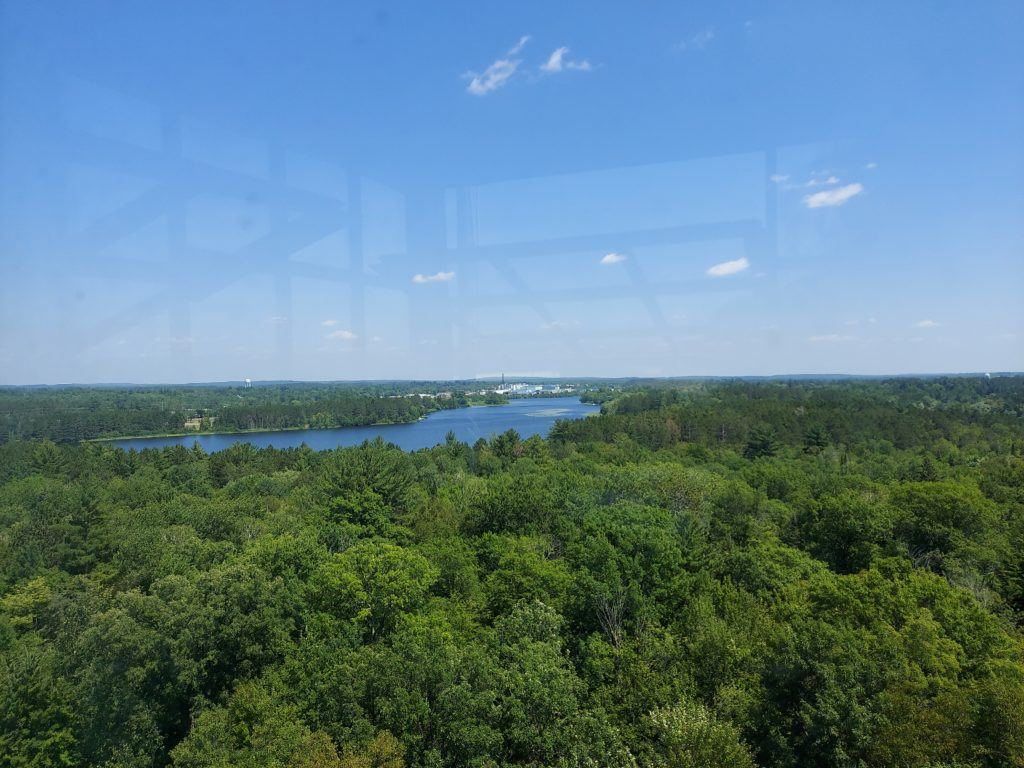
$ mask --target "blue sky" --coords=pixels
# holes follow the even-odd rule
[[[458,378],[498,373],[556,375],[727,375],[843,372],[867,374],[1024,369],[1024,6],[1018,2],[821,4],[529,3],[37,3],[4,1],[0,14],[0,383],[149,382],[260,379]]]

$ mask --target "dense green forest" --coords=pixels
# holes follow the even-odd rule
[[[251,386],[185,386],[117,388],[103,387],[35,388],[0,388],[0,441],[15,439],[47,439],[63,443],[107,437],[176,434],[187,431],[186,420],[195,431],[231,432],[296,428],[323,428],[411,422],[434,410],[464,406],[470,402],[462,391],[442,397],[421,396],[437,389],[424,386],[418,391],[409,385],[279,384]]]
[[[345,427],[412,422],[433,411],[483,404],[489,405],[505,403],[508,398],[494,393],[467,393],[467,382],[415,382],[371,382],[367,383],[296,383],[260,384],[251,387],[215,385],[114,387],[0,387],[0,442],[15,439],[47,439],[61,443],[107,438],[199,432],[233,433],[242,431]]]
[[[257,449],[241,444],[213,455],[180,447],[130,453],[99,443],[8,440],[0,450],[0,766],[331,766],[349,768],[549,766],[672,767],[1024,766],[1024,378],[998,377],[890,381],[725,383],[629,389],[605,396],[602,416],[558,424],[548,440],[506,433],[472,446],[456,441],[410,455],[380,442],[331,451]]]

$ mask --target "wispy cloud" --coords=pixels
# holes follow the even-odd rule
[[[545,63],[540,66],[541,70],[548,73],[558,73],[566,70],[589,71],[593,68],[588,59],[585,59],[576,61],[567,59],[566,56],[570,50],[567,46],[562,46],[553,51]]]
[[[723,277],[733,275],[741,272],[749,268],[750,264],[746,257],[742,257],[738,259],[724,262],[714,265],[707,270],[706,274],[713,277]]]
[[[548,59],[540,68],[544,71],[553,73],[562,71],[563,67],[563,57],[568,52],[569,48],[564,46],[558,48],[552,53]]]
[[[878,163],[873,161],[872,162],[868,162],[865,166],[866,169],[872,170],[877,168],[878,167]]]
[[[836,185],[840,183],[840,179],[836,175],[831,175],[824,179],[812,178],[806,184],[807,187],[813,187],[823,185]]]
[[[282,325],[288,322],[288,317],[282,316],[271,316],[268,320],[271,324],[276,325]]]
[[[528,35],[523,35],[504,55],[493,62],[483,72],[471,71],[464,72],[462,77],[469,80],[466,91],[475,96],[483,96],[501,88],[514,78],[522,79],[521,73],[538,72],[549,75],[570,71],[588,72],[594,68],[588,59],[570,59],[568,55],[570,50],[568,46],[557,47],[534,71],[532,64],[527,67],[522,67],[523,59],[520,55],[532,38]],[[534,75],[533,80],[539,79]]]
[[[861,183],[853,183],[847,185],[806,195],[803,200],[807,208],[833,207],[840,206],[864,191],[864,187]]]
[[[712,41],[715,37],[715,28],[708,26],[687,38],[676,43],[674,49],[678,51],[692,51],[705,49]]]
[[[611,252],[604,255],[600,260],[600,264],[605,265],[614,265],[625,261],[628,257],[622,253]]]
[[[350,341],[355,340],[359,337],[350,330],[337,330],[326,335],[325,338],[329,340],[337,340]]]
[[[791,175],[776,174],[769,177],[770,180],[780,185],[781,189],[786,191],[801,190],[812,190],[819,187],[833,187],[841,184],[843,179],[829,171],[813,171],[805,181],[798,180],[790,182]]]
[[[926,319],[915,322],[912,327],[925,329],[930,328],[934,328],[938,327],[942,324],[938,322],[931,319]]]
[[[325,327],[331,327],[337,324],[338,321],[335,319],[327,319],[322,321],[321,325]]]
[[[526,45],[531,39],[531,35],[522,35],[519,40],[508,52],[508,56],[514,56],[521,52]]]
[[[417,274],[413,276],[412,281],[414,283],[421,284],[443,282],[451,281],[455,276],[455,271],[441,271],[431,275]]]
[[[493,63],[482,73],[467,72],[464,76],[470,78],[470,82],[467,88],[468,93],[478,96],[483,96],[505,85],[518,68],[522,60],[514,60],[500,59]]]
[[[523,35],[513,47],[507,52],[506,57],[499,58],[491,64],[481,73],[470,71],[464,72],[463,77],[470,80],[467,91],[475,96],[483,96],[504,86],[517,71],[522,60],[515,57],[520,53],[530,40],[530,35]]]
[[[812,343],[837,343],[841,342],[854,341],[857,337],[837,334],[824,334],[822,335],[813,335],[808,337],[808,341]]]

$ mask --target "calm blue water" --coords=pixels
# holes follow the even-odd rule
[[[472,444],[481,437],[487,438],[513,428],[524,438],[536,435],[546,436],[556,420],[580,418],[599,411],[599,406],[581,403],[576,397],[512,400],[506,405],[473,407],[432,413],[422,420],[408,424],[276,432],[170,437],[139,438],[110,441],[113,445],[127,449],[156,448],[175,445],[191,446],[198,442],[208,453],[224,449],[239,441],[259,447],[289,448],[305,444],[316,450],[356,445],[379,436],[405,450],[415,450],[443,443],[449,430],[453,431],[459,440]]]

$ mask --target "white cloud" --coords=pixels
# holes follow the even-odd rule
[[[853,183],[835,189],[825,190],[804,196],[804,203],[809,208],[833,207],[842,205],[862,192],[864,188],[860,183]]]
[[[733,275],[748,269],[750,265],[747,257],[742,257],[738,259],[724,262],[715,265],[709,268],[706,273],[710,276],[715,277],[721,277]]]
[[[777,183],[781,183],[787,181],[790,177],[789,175],[777,174],[773,174],[768,178],[773,182]]]
[[[284,316],[273,316],[269,318],[269,323],[276,325],[282,325],[288,322],[288,318]]]
[[[913,327],[920,328],[933,328],[937,327],[941,325],[939,322],[929,319],[925,319],[914,323]]]
[[[433,283],[438,282],[448,282],[455,278],[455,271],[444,272],[443,270],[432,275],[417,274],[412,277],[412,282],[419,284]]]
[[[337,330],[326,335],[325,338],[331,340],[338,340],[351,341],[358,338],[356,334],[348,330]]]
[[[570,49],[566,46],[562,46],[553,51],[546,62],[540,66],[541,70],[548,73],[557,73],[567,70],[590,71],[592,67],[589,60],[585,59],[578,61],[569,60],[565,58]]]
[[[322,321],[321,325],[325,327],[331,327],[337,324],[338,321],[334,319],[329,319]]]
[[[807,188],[811,188],[823,185],[834,185],[840,183],[840,179],[834,175],[829,175],[826,179],[814,178],[809,179],[803,186]]]
[[[600,264],[605,265],[614,265],[625,261],[628,257],[622,253],[610,252],[603,256],[600,260]]]
[[[483,96],[504,86],[516,73],[522,61],[518,56],[531,39],[531,35],[522,35],[516,44],[509,49],[505,57],[499,58],[491,64],[481,73],[469,71],[462,76],[470,80],[467,91],[475,96]]]
[[[878,164],[877,163],[872,161],[873,162],[868,162],[865,166],[866,169],[872,170],[877,168]]]
[[[522,60],[499,59],[490,65],[483,73],[468,72],[463,76],[471,79],[466,91],[474,95],[482,96],[504,86],[516,71]]]
[[[528,35],[523,35],[514,46],[509,49],[506,54],[489,65],[483,72],[469,71],[463,73],[462,77],[469,80],[466,91],[477,96],[483,96],[504,86],[519,72],[523,59],[519,56],[532,38]],[[568,71],[590,71],[594,68],[588,59],[570,60],[567,55],[570,49],[565,45],[555,49],[544,63],[540,64],[539,69],[542,73],[553,74]]]
[[[808,341],[814,343],[836,343],[840,342],[853,341],[857,337],[837,334],[826,334],[822,335],[813,335],[808,337]]]
[[[715,38],[715,31],[713,27],[706,27],[688,38],[679,42],[674,46],[676,50],[682,51],[695,50],[703,50]]]
[[[568,51],[568,47],[563,46],[555,50],[550,56],[546,63],[541,65],[541,69],[548,72],[558,72],[562,71],[563,65],[562,61],[563,57]]]
[[[521,52],[525,45],[530,41],[531,37],[530,35],[523,35],[519,40],[508,52],[508,56],[514,56]]]

